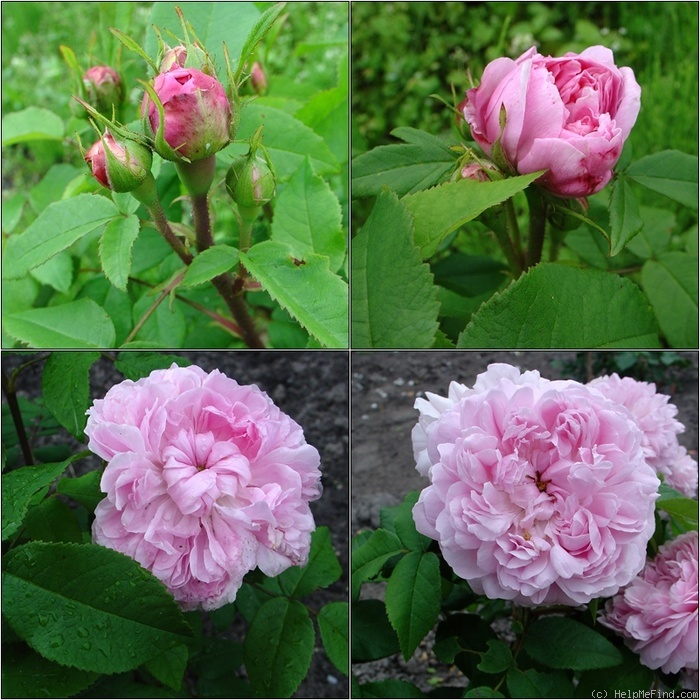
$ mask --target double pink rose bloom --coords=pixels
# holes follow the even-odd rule
[[[494,145],[499,141],[510,167],[520,175],[547,169],[537,183],[554,194],[564,197],[584,197],[598,192],[608,183],[639,112],[641,90],[630,67],[616,68],[611,50],[601,46],[593,46],[579,54],[569,53],[560,58],[541,56],[533,46],[516,60],[504,57],[494,60],[486,67],[479,87],[470,90],[461,106],[474,138],[488,156],[493,156]],[[501,127],[502,109],[505,115],[505,124]]]
[[[130,556],[161,580],[185,609],[214,609],[234,600],[246,573],[258,567],[268,576],[275,576],[291,566],[306,564],[315,523],[308,504],[321,494],[318,450],[306,443],[301,427],[277,408],[257,386],[243,386],[216,370],[208,374],[196,366],[181,368],[174,365],[169,369],[156,371],[136,382],[127,380],[111,388],[104,399],[93,402],[86,429],[90,449],[108,462],[100,484],[107,497],[97,505],[92,535],[95,542]]]

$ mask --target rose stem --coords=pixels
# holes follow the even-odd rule
[[[524,264],[521,246],[521,236],[514,205],[512,197],[505,202],[506,222],[506,229],[507,233],[504,237],[504,241],[501,245],[515,274],[516,279],[521,275],[524,268]]]
[[[250,348],[265,348],[260,338],[242,296],[243,292],[235,290],[233,280],[225,273],[212,279],[212,282],[219,293],[226,302],[237,323],[240,327],[243,340]],[[201,252],[213,246],[214,242],[212,237],[207,193],[191,195],[194,224],[197,241],[197,248]]]
[[[540,194],[536,192],[531,187],[526,190],[530,210],[529,215],[529,232],[528,247],[526,261],[526,267],[529,268],[539,263],[541,259],[546,225],[546,214],[547,206]]]
[[[27,437],[22,417],[17,398],[15,387],[14,377],[9,381],[3,369],[2,374],[2,390],[6,397],[18,438],[26,464],[27,465],[34,465],[34,460],[32,450]]]

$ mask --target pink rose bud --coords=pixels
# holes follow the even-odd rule
[[[175,47],[165,50],[160,61],[159,69],[162,74],[171,70],[184,67],[187,56],[187,47],[180,45]]]
[[[177,68],[156,76],[153,87],[163,107],[165,121],[161,138],[158,134],[160,123],[159,109],[146,92],[142,105],[142,115],[146,118],[155,137],[155,149],[164,159],[177,161],[179,156],[194,161],[209,157],[225,147],[230,141],[231,108],[224,89],[217,79],[193,68]]]
[[[462,168],[461,175],[463,179],[470,179],[478,181],[491,181],[484,167],[478,163],[472,163]]]
[[[253,90],[258,94],[264,94],[267,89],[267,81],[266,74],[261,64],[255,61],[251,69],[250,79]]]
[[[610,49],[595,45],[578,54],[568,53],[562,58],[543,57],[533,47],[517,59],[498,58],[486,67],[479,87],[467,91],[467,103],[463,109],[464,117],[470,126],[472,135],[485,152],[501,167],[509,166],[521,175],[547,169],[537,183],[556,195],[564,197],[585,197],[600,191],[611,179],[614,167],[639,113],[641,90],[630,67],[617,68]],[[499,153],[508,161],[505,165],[498,161]],[[492,156],[495,143],[500,140],[500,146]]]
[[[108,116],[112,115],[113,105],[117,107],[121,104],[123,97],[122,81],[118,73],[108,66],[93,66],[87,70],[83,77],[83,83],[87,92],[88,102],[94,106],[97,111]]]
[[[142,184],[150,172],[152,161],[152,155],[149,149],[134,141],[125,141],[117,142],[110,133],[106,132],[85,154],[84,159],[89,166],[95,178],[105,187],[116,192],[131,192]]]
[[[233,162],[227,174],[226,181],[226,187],[229,194],[236,204],[248,208],[254,208],[262,206],[270,201],[275,196],[276,182],[275,177],[265,160],[258,156],[250,155],[240,157]]]

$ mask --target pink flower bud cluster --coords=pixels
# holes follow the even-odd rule
[[[246,573],[258,567],[267,575],[275,576],[291,566],[307,563],[311,533],[316,526],[308,504],[321,494],[318,450],[307,444],[301,427],[282,411],[256,386],[243,386],[216,370],[208,374],[196,366],[181,368],[174,365],[135,382],[127,380],[111,388],[104,399],[96,400],[90,410],[86,430],[90,449],[108,462],[100,484],[107,497],[96,506],[93,536],[95,542],[130,556],[161,580],[185,609],[214,609],[233,601]]]

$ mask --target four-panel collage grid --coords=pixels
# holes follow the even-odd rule
[[[698,698],[698,2],[469,2],[2,2],[2,698]]]

